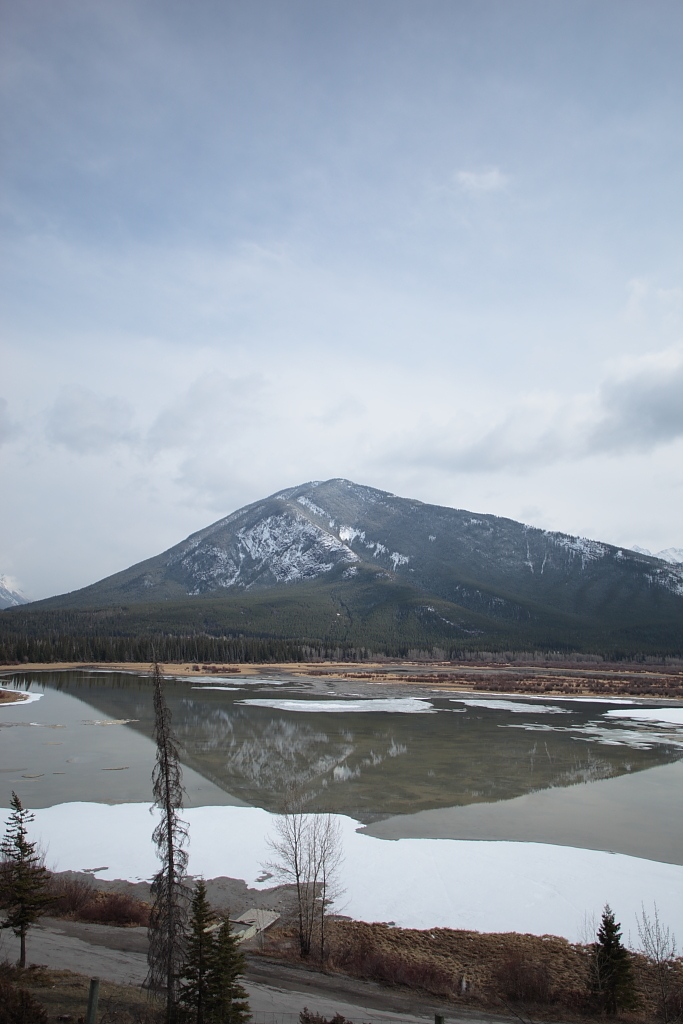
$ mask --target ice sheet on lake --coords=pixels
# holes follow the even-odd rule
[[[536,732],[565,732],[573,734],[572,738],[576,740],[592,741],[609,746],[626,746],[633,749],[650,750],[657,746],[665,746],[683,749],[683,733],[665,728],[664,723],[649,722],[639,726],[634,721],[632,729],[615,726],[608,726],[598,721],[581,726],[554,726],[546,724],[529,723],[504,725],[500,728],[513,728]]]
[[[537,843],[419,839],[402,839],[390,842],[356,832],[357,822],[345,816],[337,816],[342,832],[344,857],[341,880],[346,889],[339,911],[368,922],[394,920],[399,926],[419,928],[444,927],[490,931],[512,931],[562,935],[580,941],[586,915],[599,915],[606,901],[612,906],[625,934],[637,935],[636,916],[643,903],[647,909],[657,903],[664,924],[680,934],[683,930],[683,867],[623,855]],[[37,810],[29,832],[46,848],[48,866],[57,870],[81,870],[90,864],[107,865],[99,877],[130,879],[150,878],[158,867],[150,837],[156,820],[150,816],[148,804],[117,804],[70,803]],[[187,808],[182,814],[190,825],[190,872],[209,878],[225,875],[244,879],[251,887],[268,888],[268,882],[258,883],[263,864],[273,857],[266,840],[273,834],[274,816],[257,807],[210,807]]]
[[[332,713],[384,712],[395,713],[436,713],[436,709],[428,702],[419,698],[404,698],[345,700],[296,700],[257,698],[248,698],[235,703],[263,707],[280,710],[298,712]]]
[[[603,714],[607,717],[616,718],[627,718],[644,722],[657,724],[657,723],[677,725],[683,725],[683,707],[645,708],[641,707],[628,710],[616,710],[608,711]]]
[[[549,705],[539,704],[530,704],[525,702],[493,699],[448,698],[453,702],[462,703],[468,706],[473,707],[500,710],[516,713],[538,713],[561,714],[572,713],[567,709],[561,708]]]

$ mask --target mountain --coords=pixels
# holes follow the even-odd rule
[[[183,628],[221,634],[323,637],[357,643],[386,639],[447,644],[491,636],[515,644],[561,643],[579,647],[602,636],[613,643],[643,639],[668,646],[679,643],[683,608],[683,568],[652,556],[572,535],[541,530],[506,518],[427,504],[341,479],[288,488],[240,509],[154,557],[78,591],[29,605],[30,610],[88,609],[125,606],[128,614]]]
[[[0,575],[0,609],[8,608],[26,604],[27,600],[13,585],[13,581],[8,577],[4,575]]]
[[[672,548],[664,549],[654,554],[647,549],[636,546],[634,546],[632,550],[638,553],[649,555],[658,558],[671,564],[683,564],[683,548]]]

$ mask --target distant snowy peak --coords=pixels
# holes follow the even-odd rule
[[[632,550],[638,553],[653,557],[655,557],[674,565],[683,564],[683,548],[677,548],[671,547],[654,553],[647,549],[637,546],[633,546]]]
[[[16,587],[15,581],[5,575],[0,575],[0,609],[12,607],[28,603],[27,599],[22,595]]]
[[[655,556],[672,564],[683,564],[683,548],[675,548],[671,547],[660,551]]]

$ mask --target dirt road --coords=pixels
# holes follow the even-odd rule
[[[509,1024],[510,1017],[460,1010],[410,994],[383,988],[376,984],[336,975],[329,975],[254,957],[249,960],[246,985],[255,1021],[266,1021],[270,1024],[291,1024],[305,1006],[328,1017],[338,1013],[354,1021],[366,1021],[375,1024],[432,1024],[436,1013],[444,1014],[450,1024]],[[147,973],[146,930],[139,928],[119,928],[45,918],[30,930],[27,941],[27,959],[29,963],[45,964],[54,970],[69,970],[123,984],[141,985]],[[4,931],[0,934],[0,959],[17,960],[18,942],[11,933]]]

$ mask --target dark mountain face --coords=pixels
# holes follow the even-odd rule
[[[185,600],[208,596],[228,596],[289,588],[293,599],[299,585],[313,581],[337,582],[346,594],[375,580],[377,588],[387,580],[407,586],[426,603],[430,595],[498,623],[524,622],[550,614],[597,626],[683,621],[683,568],[646,555],[591,540],[540,530],[505,518],[430,505],[338,479],[287,489],[236,511],[157,556],[84,589],[30,606],[59,608]],[[445,615],[427,604],[423,608],[438,617]]]

